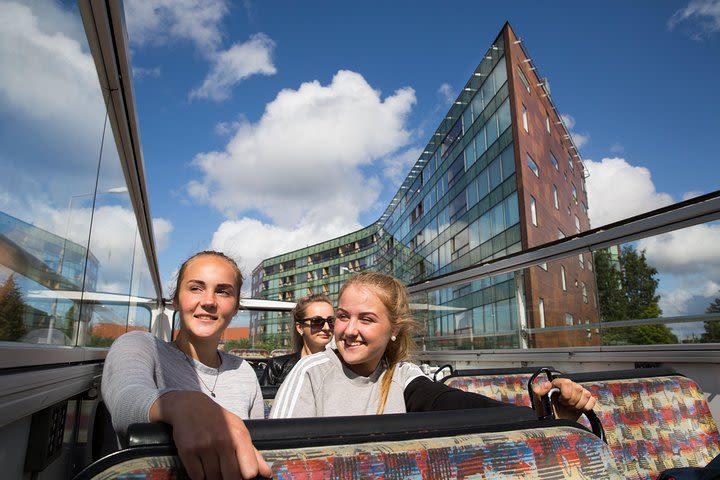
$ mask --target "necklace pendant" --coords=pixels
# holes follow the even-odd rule
[[[211,397],[213,398],[217,397],[216,396],[214,392],[210,392]]]

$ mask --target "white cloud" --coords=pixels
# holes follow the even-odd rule
[[[33,200],[64,208],[71,197],[93,191],[105,117],[105,107],[93,60],[88,51],[82,25],[77,12],[65,10],[54,2],[44,1],[0,2],[0,18],[13,21],[0,21],[0,126],[0,144],[10,146],[0,153],[0,191],[9,192],[10,196],[0,199],[2,210],[14,213],[25,211]],[[116,153],[111,146],[103,150],[102,181],[109,185],[123,184],[123,177]],[[16,215],[26,221],[33,222],[35,218]],[[53,175],[36,175],[45,170]],[[112,137],[109,127],[105,134]]]
[[[331,219],[311,218],[296,227],[284,227],[266,224],[256,219],[248,218],[226,221],[221,224],[213,236],[210,248],[226,253],[237,261],[247,279],[246,285],[249,289],[252,271],[263,259],[321,242],[345,233],[361,228],[359,224],[347,223],[347,219],[337,216]]]
[[[572,130],[576,126],[576,121],[574,117],[568,114],[562,114],[560,116],[567,129],[571,136],[574,143],[577,148],[581,148],[589,142],[591,137],[589,133],[579,133]]]
[[[364,172],[364,168],[396,152],[410,141],[410,134],[406,126],[407,116],[415,101],[414,91],[409,88],[400,89],[384,99],[357,72],[339,71],[328,86],[316,81],[304,83],[296,90],[284,89],[268,104],[262,117],[257,123],[243,122],[224,150],[199,154],[193,162],[204,173],[204,179],[188,184],[190,195],[215,207],[229,217],[251,211],[257,211],[268,217],[272,223],[284,228],[301,227],[311,217],[321,225],[336,218],[345,218],[344,224],[355,225],[359,214],[372,206],[383,188],[379,179]]]
[[[599,162],[588,160],[584,161],[589,173],[587,181],[589,215],[593,228],[620,220],[664,206],[672,204],[674,199],[669,194],[656,191],[648,168],[630,165],[624,158],[604,158]]]
[[[720,223],[708,223],[694,226],[639,240],[636,245],[637,249],[645,252],[648,263],[658,270],[660,305],[664,317],[701,314],[713,298],[717,297],[720,284]],[[599,162],[585,160],[590,175],[587,180],[589,211],[593,228],[599,226],[675,203],[670,195],[656,190],[650,172],[647,168],[634,166],[621,158],[604,158]],[[698,327],[690,325],[683,328],[689,332]],[[689,191],[685,196],[692,195]]]
[[[410,169],[417,161],[423,149],[419,147],[413,147],[386,158],[383,161],[383,175],[394,183],[399,185],[407,176]]]
[[[561,118],[568,130],[572,129],[575,125],[575,119],[571,115],[563,114],[562,113]]]
[[[720,0],[693,0],[684,8],[677,10],[670,18],[667,23],[668,29],[672,30],[681,23],[690,24],[688,32],[691,38],[700,41],[709,37],[720,30]]]
[[[720,272],[720,224],[703,224],[640,240],[637,248],[646,250],[646,255],[651,264],[664,273],[681,274],[691,275],[701,272]],[[720,274],[716,275],[720,278]]]
[[[161,45],[177,40],[186,40],[194,43],[199,50],[208,54],[213,53],[218,47],[221,41],[220,22],[228,11],[227,0],[126,0],[124,4],[128,36],[132,44],[138,46],[149,45]]]
[[[454,92],[452,87],[448,83],[444,83],[439,87],[438,92],[443,98],[446,103],[451,104],[454,102],[455,98],[457,98],[457,94]]]
[[[240,121],[233,121],[229,122],[220,122],[216,125],[214,129],[215,133],[221,136],[226,136],[230,135],[234,133],[239,129],[242,124]]]
[[[624,152],[624,148],[621,144],[617,143],[616,143],[611,146],[610,151],[613,153],[620,153]]]
[[[172,224],[169,220],[162,218],[153,218],[152,221],[153,228],[156,244],[158,251],[162,251],[167,247],[170,237],[170,235],[174,228]]]
[[[230,96],[231,88],[237,83],[254,74],[272,75],[277,73],[271,57],[274,46],[274,42],[264,34],[256,34],[251,37],[249,41],[241,44],[235,44],[226,51],[219,52],[213,55],[213,67],[201,86],[193,90],[190,94],[190,98],[208,98],[215,101],[221,101],[226,99]]]
[[[701,278],[697,276],[681,277],[681,285],[674,288],[666,292],[661,286],[658,291],[660,295],[659,305],[665,317],[703,314],[714,299],[720,296],[720,283],[706,278]]]
[[[698,191],[691,191],[683,193],[682,198],[683,201],[691,199],[700,196],[704,194],[704,192]]]
[[[136,67],[132,67],[133,77],[139,79],[144,77],[157,78],[161,75],[161,71],[159,67],[150,68]]]
[[[44,30],[48,26],[48,19],[66,18],[64,25],[67,30],[74,31],[67,18],[69,14],[49,1],[38,6],[37,12],[32,11],[28,6],[12,2],[2,2],[0,6],[0,18],[13,20],[0,22],[0,107],[0,111],[5,110],[13,116],[13,123],[19,120],[30,123],[36,136],[52,135],[54,139],[64,141],[73,155],[68,155],[68,167],[97,160],[96,154],[91,156],[87,153],[97,151],[97,143],[102,131],[104,107],[93,60],[85,50],[83,42],[57,30]]]
[[[577,148],[581,148],[586,145],[589,141],[590,139],[590,135],[586,133],[585,134],[581,134],[576,132],[570,132],[574,143]]]
[[[246,43],[236,43],[224,50],[221,48],[223,36],[220,23],[229,11],[228,0],[126,0],[125,5],[128,33],[131,44],[140,47],[148,45],[157,46],[183,41],[189,41],[195,46],[201,55],[211,63],[211,69],[201,85],[193,89],[189,94],[190,98],[201,98],[219,101],[227,99],[230,95],[232,87],[244,79],[256,74],[272,75],[277,72],[271,58],[274,43],[267,35],[260,33],[253,35]]]

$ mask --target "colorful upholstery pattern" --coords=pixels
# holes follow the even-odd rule
[[[595,410],[603,425],[609,445],[615,453],[618,465],[625,469],[625,476],[630,479],[655,479],[661,471],[671,468],[687,466],[703,466],[720,453],[720,438],[717,427],[701,390],[695,382],[682,376],[665,376],[650,378],[590,382],[582,383],[599,400]]]
[[[264,458],[273,464],[273,478],[280,480],[297,479],[434,479],[440,480],[462,478],[495,479],[616,479],[623,478],[607,445],[590,433],[571,427],[550,427],[543,429],[495,433],[486,433],[439,438],[342,446],[263,451]]]
[[[262,450],[263,457],[272,465],[274,479],[283,480],[318,479],[434,479],[441,480],[467,478],[490,479],[619,479],[623,477],[609,448],[596,437],[588,432],[570,426],[554,426],[545,428],[495,433],[482,433],[449,437],[322,447]],[[125,480],[184,479],[188,478],[177,457],[164,455],[129,459],[120,461],[86,478],[97,480],[121,479]]]
[[[274,399],[269,399],[265,398],[263,401],[264,407],[264,417],[265,419],[269,418],[269,414],[273,404]]]
[[[120,462],[92,477],[92,480],[182,480],[189,479],[182,464],[177,456],[156,456],[152,457],[145,457],[128,460]]]
[[[517,373],[513,374],[471,375],[466,376],[446,377],[444,381],[446,385],[466,391],[478,393],[493,399],[521,406],[530,406],[531,404],[527,389],[527,383],[532,374],[530,373]]]

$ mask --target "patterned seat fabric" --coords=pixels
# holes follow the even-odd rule
[[[623,478],[608,447],[588,431],[563,426],[498,433],[486,433],[416,440],[280,450],[266,450],[262,452],[265,459],[273,464],[273,478],[278,479],[411,479],[502,478],[545,479],[616,479]]]
[[[298,448],[264,449],[260,452],[272,466],[274,479],[284,480],[315,479],[437,479],[485,478],[500,479],[520,478],[527,479],[622,479],[622,474],[609,447],[589,432],[571,426],[555,425],[507,432],[479,433],[444,437]],[[137,479],[184,479],[188,478],[176,455],[162,453],[134,455],[146,446],[119,452],[129,454],[106,465],[81,474],[82,480]]]
[[[703,466],[720,453],[720,438],[717,427],[701,390],[695,382],[685,377],[673,375],[649,378],[581,382],[599,400],[595,410],[603,425],[609,445],[616,456],[618,465],[624,468],[626,477],[630,479],[654,479],[663,471],[669,468],[691,466]]]
[[[530,399],[527,388],[527,382],[533,373],[509,373],[502,374],[460,375],[447,377],[443,380],[446,385],[466,391],[480,394],[493,399],[504,402],[521,406],[531,406]],[[538,381],[543,380],[538,377]]]

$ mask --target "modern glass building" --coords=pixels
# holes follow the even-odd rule
[[[374,224],[350,234],[262,261],[252,272],[252,296],[276,300],[294,300],[311,293],[326,293],[335,299],[340,285],[356,271],[371,269],[391,274],[411,285],[589,230],[584,164],[552,100],[547,81],[541,77],[524,44],[506,23],[487,51],[381,217]],[[537,347],[598,344],[597,335],[581,329],[528,336],[523,330],[597,322],[598,318],[592,260],[589,253],[580,253],[575,261],[564,259],[519,272],[437,290],[425,290],[413,295],[417,318],[425,324],[423,347],[431,349],[515,348],[530,344]],[[251,336],[257,341],[276,335],[287,335],[289,319],[278,314],[257,314],[251,323]]]

